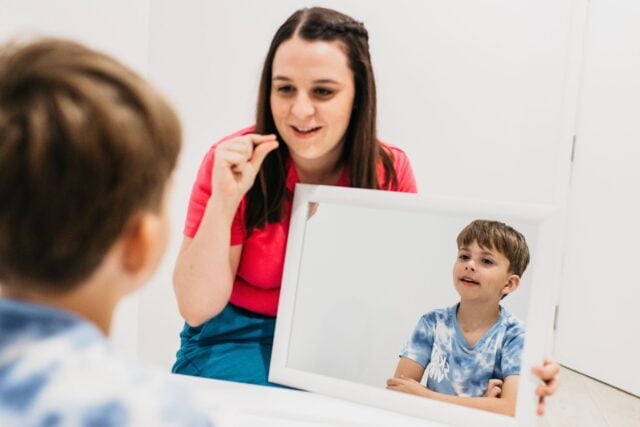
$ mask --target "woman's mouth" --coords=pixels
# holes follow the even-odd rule
[[[322,127],[303,127],[291,126],[291,130],[292,129],[295,136],[299,138],[309,138],[317,134],[321,128]]]

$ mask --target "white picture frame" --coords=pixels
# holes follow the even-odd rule
[[[551,341],[554,308],[553,297],[559,275],[559,256],[557,244],[559,214],[556,207],[545,205],[517,204],[488,201],[452,199],[412,194],[328,186],[298,184],[295,190],[269,377],[271,382],[394,411],[451,425],[500,426],[527,426],[535,424],[537,398],[533,392],[540,380],[531,373],[531,367],[540,363],[548,352]],[[533,259],[523,278],[529,287],[528,304],[524,318],[527,330],[522,357],[522,364],[515,418],[387,390],[382,383],[379,387],[333,375],[328,375],[300,367],[300,350],[309,351],[308,358],[316,357],[309,340],[317,339],[326,342],[328,337],[322,337],[321,329],[315,328],[307,341],[291,339],[308,324],[308,320],[302,321],[303,315],[298,313],[296,324],[296,306],[314,309],[319,305],[313,301],[305,302],[310,292],[302,292],[305,278],[301,271],[305,254],[303,249],[312,247],[309,239],[316,238],[308,229],[309,220],[320,212],[343,208],[354,212],[355,216],[343,215],[339,221],[347,229],[356,229],[359,209],[370,213],[361,217],[375,215],[377,234],[386,229],[393,234],[399,225],[385,222],[385,214],[396,221],[404,215],[439,219],[459,218],[463,220],[479,218],[500,220],[509,224],[522,224],[528,231],[527,238]],[[334,349],[337,366],[341,357],[339,349]],[[456,254],[447,246],[448,255],[453,260]],[[322,311],[314,312],[314,318],[323,318]],[[324,291],[315,286],[314,295],[320,295]],[[404,249],[394,246],[393,254]],[[407,339],[413,330],[406,330]],[[309,361],[309,366],[316,366],[314,361]],[[451,246],[455,249],[455,235]],[[450,265],[445,265],[444,269],[450,271]],[[388,378],[394,373],[391,368]]]

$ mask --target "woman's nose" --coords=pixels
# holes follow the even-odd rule
[[[315,110],[313,103],[306,94],[300,93],[295,99],[291,111],[294,116],[298,118],[306,118],[314,114]]]

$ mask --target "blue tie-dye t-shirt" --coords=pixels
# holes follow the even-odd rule
[[[473,347],[469,347],[459,327],[456,316],[458,304],[448,308],[434,310],[421,317],[410,340],[405,346],[400,356],[413,360],[425,368],[426,386],[431,390],[450,395],[476,397],[484,395],[490,379],[503,379],[510,375],[520,374],[521,358],[525,331],[523,323],[501,307],[498,320]]]
[[[156,372],[121,361],[112,353],[109,343],[94,325],[68,312],[50,307],[0,297],[0,426],[17,426],[212,426],[211,416],[197,407],[190,393],[181,385],[175,383],[168,373]]]

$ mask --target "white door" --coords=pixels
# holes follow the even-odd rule
[[[577,116],[576,141],[568,207],[567,240],[555,345],[556,355],[560,362],[573,369],[636,395],[640,395],[640,342],[640,190],[640,25],[640,3],[633,1],[591,0],[586,30],[583,78]]]

